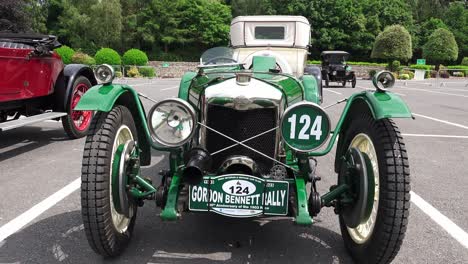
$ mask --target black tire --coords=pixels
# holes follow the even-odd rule
[[[346,85],[346,81],[342,81],[342,86],[345,87]]]
[[[329,87],[329,81],[327,78],[325,81],[325,87]]]
[[[345,246],[356,263],[390,263],[397,254],[403,241],[408,223],[409,210],[410,204],[410,173],[407,153],[403,139],[395,123],[390,119],[374,120],[372,116],[366,112],[352,119],[348,128],[344,133],[344,143],[345,149],[348,149],[353,139],[358,135],[362,133],[368,136],[373,143],[377,159],[379,175],[379,195],[377,213],[374,226],[367,239],[358,243],[351,236],[342,216],[339,216],[341,231]]]
[[[87,120],[88,124],[84,129],[81,129],[77,128],[72,118],[71,113],[72,115],[71,104],[75,89],[80,85],[86,85],[88,89],[92,86],[90,81],[85,77],[84,76],[80,76],[74,81],[72,90],[70,95],[70,98],[68,98],[67,109],[68,115],[62,117],[62,124],[65,131],[69,138],[73,139],[80,138],[86,136],[89,130],[90,125],[92,116],[91,117],[88,121]]]
[[[355,88],[356,86],[357,79],[356,81],[356,77],[354,74],[352,81],[352,88]]]
[[[89,134],[86,139],[83,156],[82,169],[81,199],[82,215],[86,237],[92,249],[100,255],[110,257],[119,255],[125,249],[131,238],[136,217],[137,207],[132,205],[133,215],[129,219],[126,230],[118,231],[112,218],[110,181],[111,177],[112,152],[114,147],[114,142],[120,127],[125,128],[124,125],[128,127],[135,141],[137,141],[137,130],[130,111],[125,106],[116,106],[109,112],[97,112],[92,122]]]

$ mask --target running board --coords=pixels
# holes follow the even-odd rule
[[[43,121],[61,117],[67,115],[67,113],[65,112],[47,112],[45,113],[36,115],[11,121],[3,122],[5,123],[0,123],[0,132],[5,131],[24,126],[32,124]]]

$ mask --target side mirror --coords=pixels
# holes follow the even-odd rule
[[[378,92],[384,92],[388,89],[392,88],[393,87],[395,83],[395,79],[394,75],[390,72],[386,71],[380,71],[374,75],[372,82]]]

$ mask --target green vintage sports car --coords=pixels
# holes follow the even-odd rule
[[[75,109],[96,111],[84,148],[81,187],[83,221],[89,244],[96,252],[104,256],[116,256],[122,252],[130,240],[135,223],[138,208],[145,201],[154,201],[161,209],[160,218],[167,221],[176,221],[183,213],[212,213],[239,218],[277,216],[292,216],[296,225],[309,226],[324,207],[332,207],[338,216],[344,243],[357,263],[388,263],[395,257],[402,243],[407,226],[410,195],[410,179],[407,153],[400,133],[392,118],[408,118],[413,117],[407,105],[396,95],[386,90],[393,86],[395,80],[390,72],[379,72],[374,79],[376,90],[359,92],[340,102],[347,103],[335,127],[321,103],[316,78],[311,75],[295,76],[277,71],[275,57],[267,56],[254,56],[251,69],[246,69],[232,57],[232,51],[227,48],[206,51],[197,72],[187,72],[181,80],[177,98],[171,98],[156,102],[146,117],[139,93],[127,85],[112,83],[114,75],[111,67],[103,65],[96,69],[96,77],[102,84],[92,87],[83,97]],[[336,184],[330,187],[329,192],[318,194],[317,187],[321,178],[316,174],[316,157],[328,155],[336,144],[335,169]],[[151,148],[168,153],[170,166],[161,172],[161,181],[156,184],[140,173],[140,166],[150,165]]]

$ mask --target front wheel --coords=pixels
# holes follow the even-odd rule
[[[69,137],[73,139],[80,138],[86,136],[90,126],[93,113],[92,111],[76,111],[74,110],[79,101],[82,97],[85,92],[91,87],[91,83],[87,78],[83,76],[79,76],[74,82],[72,92],[69,99],[68,108],[68,115],[62,118],[62,124],[65,131]]]
[[[86,235],[91,248],[97,253],[104,256],[115,256],[120,254],[127,245],[131,238],[136,217],[137,207],[134,203],[130,205],[128,217],[117,212],[114,205],[112,191],[112,163],[118,147],[130,140],[137,141],[137,130],[130,111],[125,106],[116,106],[109,112],[98,112],[92,122],[85,144],[83,156],[82,171],[81,198],[82,216]]]
[[[357,76],[353,75],[352,84],[352,88],[355,88],[356,86],[356,84],[357,80],[356,82],[356,77]]]
[[[372,198],[368,202],[368,213],[358,222],[357,226],[351,227],[347,225],[343,211],[339,216],[341,232],[346,248],[357,263],[390,263],[398,252],[401,245],[407,228],[410,203],[410,178],[408,158],[404,142],[396,125],[391,119],[374,120],[370,114],[362,114],[351,121],[349,127],[344,133],[344,149],[355,148],[367,155],[372,176],[367,183],[374,185]],[[340,172],[339,177],[343,177]]]

